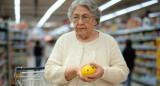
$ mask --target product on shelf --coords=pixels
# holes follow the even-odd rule
[[[125,28],[128,29],[132,29],[137,28],[142,26],[142,21],[140,17],[137,17],[129,19],[127,23]]]

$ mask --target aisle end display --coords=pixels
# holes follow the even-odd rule
[[[160,86],[160,38],[157,38],[156,42],[157,46],[157,86]]]

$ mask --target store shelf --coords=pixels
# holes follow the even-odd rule
[[[142,71],[134,70],[134,72],[138,74],[139,72],[139,74],[150,75],[157,75],[155,73],[151,73],[146,71]]]
[[[15,33],[17,32],[20,33],[18,32],[23,33],[27,33],[29,31],[26,29],[21,30],[17,28],[12,28],[14,29],[9,29],[9,32],[14,32]]]
[[[144,55],[137,55],[137,57],[144,59],[151,59],[156,60],[156,56],[150,55],[146,55],[142,54]]]
[[[26,45],[14,45],[13,44],[12,49],[26,49]]]
[[[6,64],[7,61],[4,59],[5,60],[0,60],[0,67]]]
[[[156,82],[146,81],[143,80],[138,78],[133,77],[132,80],[136,82],[144,85],[145,86],[156,86]]]
[[[113,35],[120,35],[127,34],[140,32],[144,32],[145,30],[145,32],[150,31],[160,30],[160,26],[153,26],[149,27],[141,27],[134,29],[130,29],[120,30],[112,32],[107,32],[108,34]]]
[[[148,68],[156,68],[156,64],[152,63],[147,63],[139,62],[135,62],[136,65]]]
[[[156,51],[156,46],[152,46],[144,45],[133,45],[133,48],[137,50],[151,50]],[[124,46],[120,46],[119,45],[120,49],[124,49],[126,47]]]
[[[11,40],[25,40],[27,38],[24,36],[19,36],[11,38]]]
[[[142,37],[134,37],[130,38],[132,41],[141,42],[154,41],[158,38],[160,38],[160,36],[144,36]],[[117,42],[121,43],[119,42],[124,43],[126,39],[122,38],[117,38],[117,40],[116,38]]]
[[[12,56],[15,57],[25,56],[27,54],[23,52],[16,52],[18,53],[13,53]]]
[[[144,45],[134,45],[133,48],[135,48],[137,50],[152,50],[156,51],[156,46],[152,46]]]
[[[131,38],[132,41],[152,41],[157,39],[158,38],[160,37],[150,36],[146,36],[144,37],[139,37]]]

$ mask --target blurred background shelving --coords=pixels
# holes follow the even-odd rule
[[[126,44],[124,44],[126,39],[131,39],[133,42],[133,47],[136,51],[136,55],[135,66],[133,74],[133,80],[146,86],[156,86],[157,84],[157,80],[156,73],[157,69],[156,58],[156,39],[159,38],[160,38],[160,27],[158,26],[149,26],[151,27],[143,28],[139,28],[123,30],[119,30],[112,32],[108,32],[108,34],[110,34],[115,37],[119,44],[121,50],[122,52]]]
[[[10,77],[9,73],[10,74],[9,68],[10,70],[9,65],[9,61],[10,63],[9,58],[9,50],[8,43],[9,45],[8,34],[8,29],[6,28],[0,27],[0,86],[4,86],[9,85],[8,83],[10,79],[9,75]]]
[[[11,53],[10,58],[12,59],[11,62],[11,66],[12,76],[11,81],[12,79],[12,85],[16,84],[15,83],[14,76],[13,78],[14,69],[17,67],[27,67],[27,44],[26,42],[28,34],[26,30],[19,30],[15,29],[11,29],[9,30],[10,46],[10,55]]]

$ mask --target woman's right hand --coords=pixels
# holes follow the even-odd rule
[[[67,81],[69,81],[73,79],[73,78],[77,76],[80,68],[79,66],[74,66],[76,67],[71,67],[66,69],[65,73],[65,77]]]
[[[66,69],[65,73],[65,77],[67,81],[69,81],[73,79],[74,77],[78,76],[81,80],[85,81],[85,78],[87,78],[81,75],[81,70],[85,65],[82,66],[77,66],[71,67]],[[86,65],[88,65],[87,63]]]

